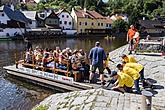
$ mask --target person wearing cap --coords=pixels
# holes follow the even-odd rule
[[[135,60],[134,56],[128,55],[123,54],[121,57],[123,62],[130,63],[137,63],[136,58]]]
[[[125,93],[123,92],[130,92],[128,93],[132,92],[132,88],[134,84],[134,82],[132,78],[128,75],[124,73],[120,72],[117,73],[116,71],[112,71],[111,76],[111,78],[112,76],[114,80],[117,80],[117,83],[115,83],[115,86],[110,89],[118,91]]]
[[[88,58],[89,58],[91,62],[92,68],[89,78],[90,82],[91,82],[95,73],[97,68],[98,68],[100,76],[101,84],[104,85],[105,84],[104,79],[104,73],[103,75],[104,68],[104,64],[103,63],[106,59],[106,55],[103,48],[100,47],[100,43],[98,42],[95,43],[95,47],[93,47],[90,51]]]
[[[128,54],[132,54],[132,52],[134,47],[133,36],[134,38],[136,31],[137,33],[137,29],[133,26],[135,25],[131,25],[130,28],[127,33],[127,43],[128,41],[130,45],[129,46],[130,53]]]
[[[133,78],[135,87],[136,93],[140,93],[139,83],[140,75],[138,72],[138,71],[135,70],[135,69],[125,66],[121,64],[117,64],[117,68],[118,68],[120,72],[127,74],[131,77]]]
[[[135,69],[138,73],[139,71],[140,77],[141,82],[143,79],[144,81],[144,66],[138,63],[130,63],[122,62],[124,66],[129,67]]]

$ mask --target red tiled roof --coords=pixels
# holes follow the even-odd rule
[[[106,17],[105,22],[111,24],[112,24],[113,21],[108,17]]]
[[[86,13],[84,10],[75,10],[75,15],[76,13],[77,17],[81,18],[85,18],[85,14],[86,15],[90,18],[97,18],[95,19],[101,18],[105,18],[103,16],[95,11],[88,11],[87,9]]]

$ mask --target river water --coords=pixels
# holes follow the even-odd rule
[[[46,97],[54,93],[61,92],[59,91],[54,91],[31,84],[27,83],[28,82],[19,81],[19,79],[16,79],[11,76],[10,77],[2,67],[5,66],[14,64],[15,58],[14,60],[14,55],[16,50],[19,52],[23,51],[25,46],[23,45],[25,45],[23,41],[0,41],[0,110],[28,110],[30,109]],[[33,47],[38,46],[42,48],[48,47],[53,49],[57,46],[61,47],[61,49],[63,49],[67,47],[69,47],[72,49],[83,49],[88,53],[89,51],[94,45],[96,41],[99,41],[106,52],[107,52],[111,51],[125,44],[125,38],[108,38],[104,37],[106,38],[64,38],[58,39],[60,38],[52,39],[47,39],[35,40],[31,41],[33,45]]]

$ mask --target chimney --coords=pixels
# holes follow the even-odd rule
[[[143,17],[143,20],[145,20],[145,17]]]
[[[84,8],[84,12],[87,12],[87,10],[88,9]]]

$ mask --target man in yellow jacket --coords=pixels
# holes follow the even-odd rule
[[[127,67],[129,67],[135,69],[138,73],[139,71],[140,77],[141,82],[143,79],[144,81],[144,66],[138,63],[129,63],[123,62],[123,65]]]
[[[118,64],[117,67],[118,68],[120,72],[127,74],[131,77],[133,78],[135,87],[136,93],[140,93],[139,83],[140,75],[135,69],[128,67],[125,66],[121,64]]]
[[[136,58],[135,60],[134,56],[122,54],[124,55],[121,56],[122,60],[123,61],[127,63],[137,63]]]
[[[128,75],[124,73],[119,72],[117,73],[116,71],[112,71],[111,76],[112,78],[113,76],[113,79],[117,80],[114,87],[110,88],[113,90],[116,90],[124,93],[125,92],[130,92],[128,93],[132,92],[132,88],[134,84],[133,79]]]

